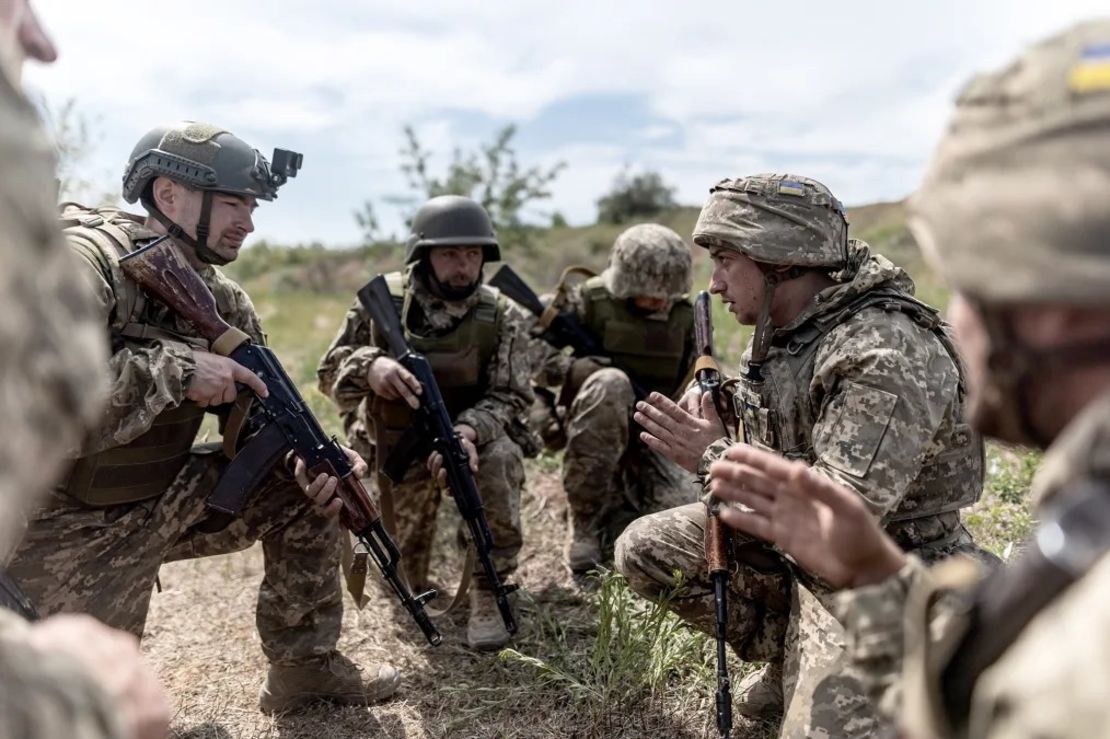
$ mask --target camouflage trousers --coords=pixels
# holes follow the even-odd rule
[[[565,423],[567,439],[563,463],[562,480],[571,514],[589,521],[610,542],[636,517],[697,500],[701,491],[692,475],[629,435],[635,431],[632,420],[635,399],[631,384],[626,374],[616,368],[603,368],[589,375],[573,399],[567,411]]]
[[[783,690],[786,708],[780,737],[873,737],[885,726],[846,660],[843,629],[831,612],[831,594],[760,544],[734,532],[731,576],[729,582],[727,639],[738,656],[745,661],[783,662]],[[669,601],[670,609],[697,629],[713,635],[715,628],[715,606],[704,553],[705,504],[699,502],[643,517],[630,525],[616,543],[615,565],[638,595],[657,601],[677,586],[675,572],[681,573],[682,589]],[[955,512],[890,527],[895,540],[929,562],[957,552],[981,557]],[[747,563],[758,558],[758,567]]]
[[[264,653],[271,662],[296,662],[334,650],[340,631],[342,604],[338,575],[338,525],[317,513],[295,483],[278,473],[270,474],[252,495],[240,515],[225,525],[206,509],[205,501],[227,465],[226,458],[207,445],[196,448],[167,491],[158,497],[136,503],[94,508],[83,505],[64,493],[53,492],[46,505],[35,514],[9,568],[43,615],[61,612],[87,612],[108,625],[142,636],[154,583],[161,563],[240,551],[262,542],[265,570],[257,601],[256,621]]]
[[[522,545],[522,534],[520,516],[520,498],[524,480],[523,455],[519,446],[507,436],[503,435],[478,448],[479,469],[475,479],[484,505],[494,544],[493,559],[499,575],[506,576],[516,570],[516,558]],[[380,490],[392,496],[392,531],[402,555],[402,564],[409,581],[415,589],[428,585],[431,556],[435,536],[438,510],[443,494],[427,472],[424,459],[411,466],[401,484],[392,484],[381,474],[377,475]],[[487,584],[477,561],[474,572],[476,585],[482,589]],[[461,548],[466,545],[468,536],[461,521],[457,538]]]

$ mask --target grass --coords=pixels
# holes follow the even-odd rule
[[[474,654],[461,645],[466,617],[457,612],[439,621],[446,643],[435,650],[427,648],[380,587],[368,608],[360,613],[348,604],[340,647],[359,662],[390,661],[404,673],[404,691],[394,700],[371,709],[323,708],[295,716],[268,718],[256,712],[256,691],[265,671],[252,616],[263,561],[258,547],[225,557],[173,563],[162,568],[164,592],[154,595],[144,647],[172,693],[175,710],[174,736],[192,739],[354,737],[707,737],[713,735],[714,654],[712,640],[686,628],[664,608],[636,599],[620,576],[606,571],[584,580],[572,578],[560,564],[566,502],[559,480],[560,454],[544,454],[526,465],[528,481],[521,501],[525,543],[515,581],[523,585],[516,603],[521,629],[511,648],[496,656]],[[274,348],[325,427],[338,434],[340,426],[331,406],[315,389],[315,367],[343,319],[355,289],[375,272],[396,267],[397,250],[365,249],[335,253],[311,247],[294,250],[254,248],[232,270],[253,297]],[[978,542],[1002,557],[1008,555],[1033,527],[1027,492],[1040,457],[1026,451],[993,445],[988,448],[988,482],[982,499],[965,516]],[[582,262],[600,269],[619,227],[597,226],[581,229],[557,229],[543,235],[518,267],[526,276],[550,276],[566,264]],[[923,266],[903,227],[901,204],[882,204],[852,211],[849,216],[860,235],[912,273],[926,299],[943,304],[946,295]],[[735,367],[750,333],[714,302],[718,352],[728,367]],[[439,551],[432,567],[452,588],[459,560],[452,544],[456,516],[448,501],[440,508]],[[696,209],[680,209],[660,220],[686,236],[692,230]],[[695,249],[696,284],[705,285],[709,262]],[[734,658],[731,668],[735,684],[747,668]],[[749,735],[765,736],[766,727],[748,727]]]

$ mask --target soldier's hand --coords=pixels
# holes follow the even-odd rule
[[[158,677],[141,657],[138,641],[133,635],[110,628],[86,615],[64,614],[50,617],[32,624],[28,632],[28,644],[42,653],[60,653],[77,662],[100,688],[111,698],[130,730],[130,735],[136,739],[163,739],[168,735],[170,719],[170,705]]]
[[[312,501],[316,510],[330,518],[337,518],[343,506],[342,500],[335,495],[337,489],[340,482],[339,478],[321,473],[310,479],[307,468],[303,460],[297,457],[294,464],[294,476],[299,487]],[[346,447],[342,447],[352,464],[352,474],[360,479],[368,474],[368,465],[356,451]]]
[[[882,530],[857,493],[815,472],[802,462],[786,460],[775,454],[739,444],[730,448],[722,459],[711,464],[709,491],[719,499],[743,504],[748,510],[722,506],[720,513],[721,520],[731,527],[771,542],[792,556],[802,567],[819,576],[835,587],[858,587],[879,582],[896,573],[905,563],[905,554]]]
[[[455,428],[464,451],[467,455],[470,469],[475,475],[478,471],[478,455],[475,443],[478,434],[471,426],[464,424],[457,424]],[[439,452],[433,452],[429,456],[426,465],[429,472],[438,485],[443,486],[447,485],[447,475],[446,470],[443,466],[443,458]]]
[[[200,350],[192,350],[193,358],[196,364],[196,368],[186,390],[186,397],[203,407],[234,402],[238,394],[237,383],[245,385],[261,397],[268,397],[268,390],[264,382],[255,374],[230,358]]]
[[[411,408],[415,409],[419,407],[418,396],[422,394],[422,387],[413,374],[408,371],[397,361],[391,357],[379,356],[371,363],[367,375],[367,379],[371,389],[375,394],[390,400],[403,399]]]
[[[696,473],[702,456],[708,446],[725,435],[724,427],[716,411],[711,394],[703,394],[701,398],[701,416],[688,412],[665,396],[654,392],[644,401],[637,402],[633,419],[644,429],[640,434],[640,438],[646,445],[662,454],[689,472]]]

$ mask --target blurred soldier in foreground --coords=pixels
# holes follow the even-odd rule
[[[744,355],[734,403],[747,443],[805,463],[820,474],[849,486],[901,547],[929,561],[974,548],[958,510],[973,503],[982,492],[982,442],[964,422],[964,379],[959,359],[937,311],[913,298],[914,284],[902,270],[849,236],[841,204],[823,184],[804,177],[775,174],[723,180],[714,187],[695,227],[694,242],[708,250],[714,266],[710,286],[742,325],[756,325],[752,341]],[[736,537],[731,554],[736,563],[729,593],[729,641],[741,659],[769,663],[740,686],[738,713],[767,720],[786,710],[782,736],[861,735],[874,731],[876,718],[858,683],[843,676],[843,630],[828,611],[827,588],[761,544]],[[698,502],[637,520],[617,542],[617,565],[636,592],[653,599],[675,585],[674,570],[682,571],[687,589],[671,603],[676,613],[708,632],[714,627],[713,599],[702,543],[707,505]],[[636,417],[645,443],[701,476],[730,444],[711,399],[690,394],[679,405],[657,395],[638,405]]]
[[[94,423],[105,398],[105,388],[95,368],[106,360],[101,328],[92,319],[92,298],[57,229],[52,150],[19,86],[24,57],[51,62],[56,52],[26,0],[0,0],[0,273],[0,392],[7,430],[0,445],[0,565],[4,564],[21,536],[27,509],[42,497],[60,473],[66,454],[79,443],[83,430]],[[153,739],[165,736],[169,721],[168,704],[156,677],[140,658],[137,640],[83,616],[57,616],[30,623],[7,609],[23,605],[15,582],[0,571],[0,738],[49,739],[56,737]]]
[[[960,95],[952,122],[921,188],[911,201],[911,227],[932,263],[956,292],[950,314],[969,367],[971,419],[983,432],[1005,441],[1049,448],[1032,488],[1041,521],[1027,549],[1012,563],[982,580],[974,564],[957,559],[929,568],[883,533],[857,496],[838,481],[751,448],[735,447],[710,469],[713,494],[751,507],[747,511],[727,510],[721,516],[741,530],[770,540],[833,586],[853,589],[840,594],[837,613],[846,627],[851,660],[882,707],[900,715],[905,737],[1094,737],[1108,734],[1110,678],[1110,341],[1110,21],[1086,23],[1035,46],[1002,70],[973,78]]]
[[[262,541],[266,568],[257,603],[257,626],[270,669],[260,694],[260,708],[267,713],[293,710],[314,699],[360,704],[392,695],[400,679],[396,669],[378,665],[363,673],[335,649],[343,609],[337,576],[339,528],[318,512],[284,468],[272,471],[255,490],[240,516],[232,520],[207,508],[206,501],[228,463],[215,444],[192,446],[206,410],[221,415],[232,439],[237,437],[228,413],[240,382],[265,395],[265,383],[239,364],[211,350],[193,326],[144,293],[120,269],[120,258],[167,232],[214,295],[222,318],[257,342],[266,340],[249,297],[214,266],[232,262],[253,226],[252,213],[259,200],[272,200],[282,179],[272,177],[267,159],[241,140],[216,126],[192,122],[148,131],[136,145],[124,173],[123,194],[128,202],[142,201],[147,218],[112,209],[90,210],[70,204],[64,209],[65,231],[82,273],[93,282],[97,303],[93,312],[111,343],[109,404],[47,504],[36,513],[12,562],[12,572],[44,613],[76,610],[141,637],[155,580],[162,562],[238,551]]]
[[[640,224],[620,233],[611,251],[607,268],[600,274],[559,293],[555,298],[558,309],[568,313],[599,343],[604,356],[570,356],[541,343],[535,378],[539,386],[562,387],[558,401],[559,419],[566,433],[562,480],[568,501],[569,532],[564,554],[567,566],[575,573],[583,573],[603,561],[602,539],[611,543],[634,517],[694,500],[699,492],[692,476],[629,434],[637,389],[673,397],[689,377],[693,358],[693,311],[688,295],[693,283],[690,248],[676,232],[658,224]]]
[[[535,444],[520,420],[532,401],[522,312],[494,290],[480,284],[484,264],[500,260],[500,249],[487,212],[470,198],[448,195],[429,199],[414,216],[403,271],[385,275],[410,347],[427,357],[471,464],[493,536],[495,566],[501,578],[513,573],[521,545],[520,496],[524,478],[522,445],[532,448]],[[421,384],[385,350],[386,343],[361,303],[356,301],[318,368],[320,391],[334,399],[349,429],[362,427],[372,442],[385,519],[394,526],[406,572],[415,588],[426,586],[441,490],[432,473],[438,462],[433,458],[412,463],[400,484],[392,484],[381,471],[411,421],[409,410],[417,408]],[[510,639],[481,570],[475,562],[467,635],[469,647],[480,650],[500,649]]]

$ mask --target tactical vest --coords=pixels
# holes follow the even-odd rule
[[[675,302],[666,321],[649,320],[629,309],[627,300],[614,298],[605,286],[603,278],[597,275],[585,281],[582,286],[585,308],[584,325],[600,339],[605,352],[618,364],[631,372],[646,390],[673,396],[686,373],[688,341],[693,329],[693,307],[687,298]]]
[[[440,336],[424,336],[413,332],[409,325],[410,313],[413,307],[412,292],[405,289],[405,274],[394,272],[386,275],[387,283],[404,328],[406,341],[412,350],[425,356],[430,365],[452,420],[483,397],[488,388],[487,369],[496,352],[500,325],[506,308],[505,298],[495,289],[483,285],[479,287],[479,301],[452,331]],[[374,397],[370,409],[379,459],[384,459],[400,437],[412,424],[411,411],[406,403]],[[387,346],[384,337],[375,328],[374,343],[378,346]]]
[[[807,397],[821,340],[850,316],[870,308],[903,313],[938,339],[956,366],[959,376],[958,398],[964,398],[964,370],[957,351],[938,314],[933,308],[901,292],[880,289],[867,292],[838,310],[816,317],[784,337],[775,336],[762,367],[763,380],[756,382],[743,376],[740,380],[734,400],[736,413],[743,421],[748,442],[811,465],[817,461],[813,448],[812,432],[821,409],[812,406]],[[949,438],[939,440],[943,450],[923,466],[896,509],[887,515],[888,524],[954,511],[972,504],[982,495],[983,451],[980,437],[960,418],[953,426]],[[865,477],[867,468],[846,471],[858,477]],[[968,474],[969,457],[978,474]]]
[[[128,443],[75,460],[68,475],[58,487],[61,491],[90,506],[107,506],[135,502],[156,496],[164,492],[184,465],[203,419],[204,409],[187,399],[177,407],[165,410],[156,417],[148,431]],[[207,341],[178,333],[166,320],[155,320],[151,314],[152,307],[141,290],[119,268],[119,259],[134,250],[136,243],[147,235],[139,218],[115,209],[89,209],[67,202],[63,207],[61,225],[71,246],[96,259],[100,269],[115,290],[115,304],[108,327],[113,353],[129,346],[141,346],[150,339],[168,339],[207,349]]]

